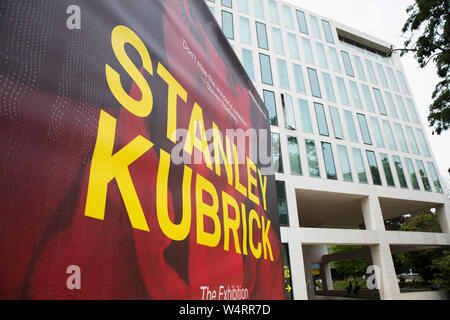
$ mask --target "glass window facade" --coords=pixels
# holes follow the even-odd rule
[[[409,158],[405,158],[405,161],[409,177],[410,177],[411,184],[414,190],[420,190],[420,186],[419,185],[418,180],[414,166],[412,160]]]
[[[406,100],[409,111],[409,113],[411,116],[412,120],[415,124],[419,124],[420,123],[419,120],[416,110],[416,109],[412,100],[408,98]]]
[[[385,95],[388,106],[390,113],[391,117],[396,118],[394,119],[399,119],[398,115],[393,98],[391,93],[387,92],[385,92]]]
[[[272,37],[274,49],[275,52],[281,55],[284,55],[284,47],[283,43],[281,30],[277,28],[273,27],[272,30]]]
[[[297,18],[298,26],[300,32],[305,34],[309,34],[307,24],[305,15],[303,11],[297,10],[296,9],[296,14]]]
[[[238,4],[238,10],[243,13],[247,14],[249,13],[249,9],[248,0],[237,0]]]
[[[281,94],[281,99],[284,112],[285,122],[285,124],[286,128],[294,130],[296,129],[295,117],[294,116],[293,104],[291,96],[287,94]]]
[[[358,121],[360,128],[364,144],[371,145],[372,145],[372,143],[370,134],[366,119],[365,115],[364,114],[360,114],[358,113],[357,115]]]
[[[319,66],[323,68],[328,69],[328,65],[327,58],[326,56],[324,47],[322,43],[316,42],[316,46],[317,54],[319,62]]]
[[[221,0],[222,7],[223,6],[225,6],[229,8],[232,8],[232,0]]]
[[[277,63],[279,80],[279,84],[281,88],[286,89],[290,89],[289,83],[291,83],[289,81],[286,63],[284,60],[277,58]]]
[[[420,177],[421,175],[422,182],[424,186],[425,191],[431,192],[432,191],[431,186],[429,182],[428,176],[423,163],[421,160],[416,160],[417,167],[419,171]]]
[[[402,89],[403,93],[404,93],[408,95],[410,94],[406,81],[406,80],[402,72],[401,71],[397,71],[397,73]]]
[[[283,5],[283,13],[284,23],[285,27],[289,29],[294,30],[294,24],[290,7],[286,5]]]
[[[269,17],[270,21],[271,22],[275,24],[280,24],[278,12],[278,9],[276,1],[272,0],[268,0],[269,13]]]
[[[254,14],[256,17],[260,19],[264,19],[264,13],[263,0],[253,0],[254,6]]]
[[[346,181],[353,182],[353,178],[350,164],[346,147],[341,145],[338,145],[338,151],[340,162],[341,169],[343,177],[343,180]]]
[[[383,67],[380,63],[377,63],[376,65],[377,67],[379,78],[383,87],[388,88],[389,88],[389,84],[388,84],[387,80]]]
[[[256,22],[256,26],[257,38],[258,46],[259,48],[268,50],[269,49],[268,42],[266,26],[265,24],[258,22]]]
[[[345,84],[344,79],[340,78],[341,77],[336,77],[336,80],[338,87],[340,99],[340,101],[343,105],[350,106],[350,103],[346,88]]]
[[[289,53],[291,58],[300,60],[300,57],[297,42],[297,40],[295,34],[291,33],[287,33],[288,44],[289,48]]]
[[[388,75],[390,80],[391,86],[394,90],[394,91],[399,92],[399,88],[398,83],[396,79],[393,71],[392,68],[388,67],[386,67]]]
[[[278,208],[279,217],[281,226],[289,226],[289,220],[287,207],[286,192],[285,185],[284,181],[276,181],[277,202]]]
[[[335,48],[333,47],[328,47],[329,54],[334,73],[335,72],[341,73],[341,68],[337,52]]]
[[[408,188],[408,186],[406,180],[405,175],[401,161],[400,157],[398,156],[393,156],[394,165],[396,169],[397,174],[401,188]]]
[[[426,140],[425,136],[422,130],[418,128],[416,128],[416,132],[422,151],[426,157],[430,157],[432,157],[431,156]]]
[[[397,104],[399,108],[402,120],[408,122],[409,122],[409,118],[403,101],[402,97],[398,95],[396,95]]]
[[[354,108],[355,107],[359,109],[363,109],[362,101],[361,99],[357,85],[355,81],[350,80],[349,82],[350,86],[350,91],[352,96]]]
[[[380,175],[377,161],[376,157],[375,152],[367,150],[366,153],[370,169],[372,176],[373,184],[382,186],[382,183],[381,177]]]
[[[331,117],[334,130],[335,136],[337,139],[344,139],[344,135],[340,118],[339,111],[336,107],[331,106],[329,107],[330,111]]]
[[[366,59],[365,61],[366,63],[367,70],[369,74],[370,82],[375,85],[378,85],[378,82],[374,71],[373,66],[371,61]]]
[[[388,155],[383,153],[380,153],[381,162],[382,164],[388,186],[395,186],[394,178],[392,173],[391,168],[389,161]]]
[[[242,63],[248,75],[251,80],[255,80],[254,71],[253,59],[253,55],[251,51],[244,48],[242,50]]]
[[[246,44],[251,45],[251,39],[250,22],[247,18],[240,16],[239,18],[240,38],[240,42]]]
[[[234,39],[234,33],[233,20],[233,14],[227,11],[222,11],[222,30],[225,36],[229,39]]]
[[[294,78],[295,80],[296,90],[297,92],[302,94],[306,94],[306,88],[304,80],[302,68],[300,65],[294,64],[293,65]]]
[[[432,180],[435,188],[435,191],[439,193],[443,193],[443,191],[439,178],[438,174],[434,165],[432,162],[427,162],[427,164],[430,174]]]
[[[346,122],[347,127],[347,131],[350,139],[352,142],[359,142],[353,117],[352,112],[348,111],[349,110],[344,110],[344,114]]]
[[[407,146],[406,141],[401,125],[398,123],[394,123],[394,129],[398,140],[400,144],[400,149],[401,147],[402,152],[408,153],[409,151],[408,147]]]
[[[283,165],[282,154],[280,136],[278,133],[271,132],[272,142],[272,159],[274,167],[275,172],[278,173],[283,173]]]
[[[300,156],[298,141],[296,137],[289,136],[287,137],[288,143],[288,150],[290,162],[291,174],[298,175],[302,175],[302,170]]]
[[[305,61],[310,64],[315,64],[314,61],[311,45],[310,41],[306,38],[302,38],[302,42],[304,53]]]
[[[341,51],[341,53],[344,64],[345,69],[348,76],[354,77],[354,73],[352,65],[349,54],[347,52],[343,51]]]
[[[263,90],[263,97],[266,108],[267,107],[269,115],[271,125],[278,126],[278,119],[277,115],[275,97],[274,92],[266,90]]]
[[[363,85],[361,85],[365,101],[366,105],[368,111],[375,113],[375,108],[371,94],[368,86],[361,84]]]
[[[357,173],[359,182],[362,183],[368,183],[368,181],[364,163],[362,155],[361,150],[356,148],[352,148],[352,150],[355,166]]]
[[[313,129],[312,125],[311,118],[308,101],[307,100],[299,99],[298,101],[299,103],[300,113],[303,132],[308,133],[313,133]]]
[[[332,102],[336,102],[336,99],[332,82],[331,77],[328,73],[323,72],[322,74],[325,87],[326,94],[327,100]]]
[[[311,177],[320,177],[320,173],[317,155],[315,144],[314,140],[306,139],[305,140],[306,150],[308,163],[309,173]]]
[[[327,42],[334,44],[334,39],[333,34],[330,23],[327,21],[322,19],[322,24],[325,35]]]
[[[318,21],[316,17],[311,15],[310,17],[310,21],[312,33],[313,37],[317,39],[322,39],[321,34],[320,27]]]
[[[315,69],[307,68],[308,76],[312,94],[314,97],[320,98],[322,97],[320,87],[318,78],[317,73]]]
[[[273,85],[272,71],[271,68],[270,57],[264,54],[259,53],[259,57],[260,61],[261,79],[262,83],[270,85]]]
[[[354,58],[354,59],[358,74],[358,76],[361,80],[366,81],[366,77],[365,73],[360,57],[355,55]]]
[[[370,119],[373,133],[377,147],[384,148],[385,146],[379,123],[377,119],[378,118],[372,117]]]
[[[387,113],[383,98],[379,89],[375,88],[373,88],[375,99],[376,100],[379,112],[382,115],[387,115]]]
[[[337,175],[333,154],[332,147],[330,143],[322,142],[322,149],[324,160],[327,177],[328,179],[333,180],[337,180]]]
[[[391,126],[389,121],[385,120],[383,120],[383,125],[386,138],[390,149],[394,151],[397,151],[397,148],[393,133]]]
[[[315,112],[319,131],[319,134],[325,136],[329,136],[329,132],[325,113],[324,107],[322,104],[318,103],[314,103]]]
[[[418,147],[413,131],[411,127],[407,126],[405,126],[406,133],[413,153],[417,155],[421,155],[420,154]]]

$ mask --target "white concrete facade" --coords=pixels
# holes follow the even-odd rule
[[[379,295],[381,299],[410,299],[443,297],[436,293],[400,293],[392,257],[393,248],[417,248],[450,246],[450,204],[439,183],[443,181],[439,175],[432,151],[416,109],[428,107],[416,105],[399,57],[394,54],[390,59],[380,55],[390,50],[390,44],[282,1],[266,0],[206,0],[207,3],[263,98],[267,92],[275,97],[275,109],[271,112],[278,121],[271,126],[272,133],[279,134],[280,147],[283,169],[275,174],[276,180],[284,183],[285,201],[281,201],[287,212],[286,223],[281,228],[281,241],[288,246],[294,299],[314,299],[314,291],[311,286],[311,263],[320,263],[320,257],[327,253],[326,245],[361,245],[369,247],[371,262],[380,268],[381,274]],[[427,233],[386,231],[383,220],[435,207],[443,233]],[[264,76],[262,56],[270,58],[270,82]],[[290,165],[298,165],[293,150],[297,146],[302,171]],[[329,267],[322,266],[326,273],[326,287],[331,290]],[[367,122],[369,142],[360,121],[363,117]],[[315,152],[308,148],[305,139],[315,142]],[[369,155],[374,155],[378,169],[369,164]],[[316,74],[320,93],[314,92],[314,74]],[[326,147],[331,147],[331,159],[326,151]],[[349,124],[350,117],[354,123],[354,132]],[[358,160],[359,152],[362,156],[362,168]],[[348,53],[351,69],[345,62]],[[306,116],[305,109],[309,110],[310,122]],[[325,121],[321,117],[321,107],[324,111]],[[354,230],[359,226],[364,226],[364,230]],[[288,137],[296,138],[288,144]],[[331,33],[326,34],[329,24]]]

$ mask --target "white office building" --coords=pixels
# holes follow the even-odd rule
[[[276,174],[282,240],[286,263],[290,266],[287,275],[294,299],[316,299],[321,296],[334,294],[330,262],[357,257],[379,270],[378,290],[373,292],[382,299],[443,298],[443,293],[439,291],[405,293],[400,291],[392,256],[396,253],[450,245],[450,207],[424,127],[419,118],[417,108],[428,108],[416,104],[398,55],[386,58],[391,44],[282,1],[268,0],[206,0],[208,5],[267,106],[271,119],[272,145]],[[431,209],[435,207],[443,233],[386,231],[385,219]],[[362,249],[345,254],[328,254],[327,245],[359,245]],[[314,283],[314,269],[319,269],[324,290],[318,293]]]

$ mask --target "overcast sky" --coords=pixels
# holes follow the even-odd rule
[[[397,47],[401,47],[405,40],[402,36],[401,30],[407,18],[406,8],[415,1],[411,0],[300,0],[284,0],[305,9],[326,17],[343,24],[394,44]],[[443,179],[449,181],[447,172],[450,167],[450,132],[443,133],[441,136],[432,136],[432,130],[428,125],[428,107],[432,101],[431,97],[434,90],[435,86],[439,81],[434,64],[430,63],[425,69],[420,69],[412,53],[402,57],[402,63],[420,113],[421,120],[426,129],[429,140],[440,171]]]

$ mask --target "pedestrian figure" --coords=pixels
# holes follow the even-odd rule
[[[360,288],[359,284],[356,280],[356,282],[354,290],[354,294],[357,295],[358,291],[359,293]]]
[[[347,293],[350,294],[353,288],[352,286],[352,282],[350,280],[347,286]]]

